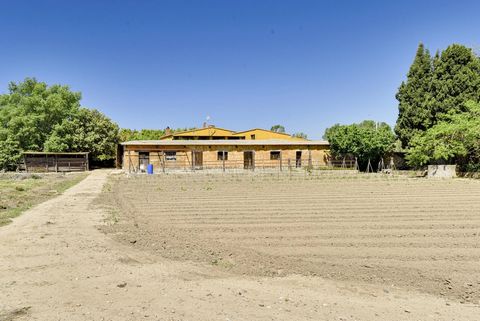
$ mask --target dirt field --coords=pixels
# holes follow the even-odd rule
[[[466,300],[467,291],[478,290],[478,272],[474,234],[479,230],[474,217],[479,185],[477,181],[432,182],[425,180],[378,181],[366,179],[337,179],[282,181],[233,177],[231,183],[218,176],[214,180],[197,175],[194,183],[185,177],[128,177],[95,170],[82,181],[60,195],[28,210],[6,226],[0,227],[0,320],[16,321],[37,320],[200,321],[302,320],[319,321],[380,321],[391,320],[426,321],[477,320],[480,313],[479,305],[474,303],[475,293]],[[433,210],[429,206],[435,199],[426,198],[422,204],[420,191],[441,192]],[[388,202],[395,191],[403,191],[395,206]],[[453,202],[446,202],[451,192],[461,196]],[[381,197],[372,190],[387,196]]]
[[[154,252],[171,259],[190,260],[204,262],[230,272],[255,276],[280,276],[298,274],[351,282],[361,282],[381,285],[388,293],[393,287],[427,293],[464,303],[480,304],[480,180],[437,180],[402,178],[387,179],[373,176],[353,176],[317,178],[313,179],[241,176],[234,177],[217,175],[205,176],[172,175],[168,176],[118,178],[110,182],[110,197],[115,209],[111,212],[117,223],[106,229],[127,244]]]

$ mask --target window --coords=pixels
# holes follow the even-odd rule
[[[279,151],[271,151],[270,154],[270,159],[273,160],[279,160],[280,158],[281,152]]]
[[[226,160],[228,160],[228,152],[224,151],[218,151],[217,154],[217,160],[221,161]]]
[[[174,151],[166,151],[165,154],[165,160],[168,161],[176,161],[176,155],[177,157],[176,153],[178,152]]]
[[[255,140],[255,134],[253,134],[249,136],[252,138],[250,139]]]

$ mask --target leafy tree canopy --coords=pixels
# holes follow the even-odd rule
[[[21,152],[17,141],[13,140],[10,136],[2,136],[6,139],[0,138],[0,170],[14,170],[21,154]]]
[[[407,75],[407,80],[400,85],[396,97],[399,102],[399,114],[395,130],[404,147],[408,147],[413,136],[428,129],[451,115],[465,111],[466,107],[465,103],[470,100],[479,101],[480,97],[480,60],[471,49],[459,44],[453,44],[440,53],[438,53],[432,58],[427,50],[420,44],[413,62]]]
[[[297,132],[293,134],[292,133],[292,137],[298,138],[307,139],[307,134],[306,134],[302,132]]]
[[[162,136],[166,135],[166,131],[161,129],[143,129],[139,130],[123,128],[120,131],[119,138],[120,142],[130,141],[135,140],[159,140]],[[170,132],[172,133],[190,130],[196,129],[196,127],[192,127],[188,128],[181,128],[171,129]]]
[[[271,131],[279,133],[285,133],[285,127],[281,125],[275,125],[271,127]]]
[[[120,141],[122,142],[134,140],[157,140],[161,138],[161,137],[165,135],[165,130],[155,129],[149,129],[135,130],[124,128],[123,127],[120,131]]]
[[[329,141],[332,155],[336,157],[357,157],[360,167],[363,168],[367,165],[369,158],[373,164],[376,164],[384,155],[389,153],[393,150],[395,141],[395,136],[388,124],[384,123],[377,123],[371,120],[367,120],[357,124],[345,125],[336,124],[326,130],[323,137]]]
[[[463,166],[468,166],[480,163],[480,104],[470,101],[465,104],[466,111],[462,113],[450,115],[446,115],[444,119],[429,129],[424,132],[418,133],[411,139],[411,147],[407,152],[406,158],[409,165],[416,167],[431,163],[458,163]]]
[[[112,154],[112,145],[118,141],[118,129],[114,123],[99,112],[86,109],[80,107],[81,94],[70,90],[68,86],[58,85],[48,86],[45,82],[40,82],[33,78],[27,78],[21,83],[9,83],[9,92],[0,96],[0,169],[15,169],[22,151],[39,151],[54,150],[59,152],[76,151],[89,151],[93,157],[100,160],[111,159],[115,158],[115,148]]]
[[[89,151],[90,155],[92,159],[102,161],[114,159],[116,155],[116,149],[119,139],[118,133],[119,129],[117,124],[113,122],[99,111],[94,109],[80,108],[75,117],[71,119],[66,119],[61,123],[56,125],[45,143],[45,151],[60,152],[74,152]]]
[[[407,81],[401,84],[395,97],[399,102],[399,113],[397,122],[394,130],[404,146],[407,146],[414,133],[425,130],[431,126],[433,121],[431,112],[433,103],[432,84],[432,74],[433,74],[431,57],[429,51],[424,48],[423,44],[420,44],[413,62],[407,75]]]
[[[39,151],[43,150],[43,145],[55,126],[60,123],[65,119],[72,119],[80,107],[81,94],[77,92],[72,92],[68,86],[55,85],[50,86],[33,78],[27,78],[24,82],[18,83],[9,83],[9,94],[0,95],[0,121],[3,132],[11,140],[17,142],[20,149],[24,150]]]
[[[468,109],[466,104],[469,100],[480,101],[480,58],[475,55],[473,50],[462,45],[454,44],[443,51],[439,57],[437,54],[433,61],[433,69],[432,90],[434,95],[434,99],[432,115],[434,125],[437,121],[444,120],[448,120],[450,116],[457,113],[466,111]]]

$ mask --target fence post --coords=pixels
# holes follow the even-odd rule
[[[162,163],[162,170],[164,174],[165,172],[166,162],[165,151],[162,151],[163,160]]]
[[[223,154],[222,158],[222,162],[223,172],[225,172],[225,151],[222,151],[222,156]]]
[[[280,152],[280,157],[279,162],[280,160],[279,164],[280,168],[280,171],[282,171],[282,152]]]
[[[252,171],[255,171],[255,151],[253,151],[252,154],[252,160],[251,158],[252,166]]]

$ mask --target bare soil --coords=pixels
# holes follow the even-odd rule
[[[297,274],[351,282],[363,282],[381,285],[387,289],[398,288],[423,292],[461,302],[480,303],[480,181],[463,179],[445,180],[390,178],[383,176],[361,176],[303,178],[239,176],[234,178],[220,175],[204,176],[172,176],[120,178],[111,182],[111,197],[118,216],[118,223],[106,228],[118,239],[139,248],[146,249],[169,259],[200,261],[240,275],[261,276],[281,276]]]
[[[471,262],[476,260],[473,234],[479,232],[474,209],[478,201],[478,182],[458,180],[446,182],[370,179],[329,179],[284,181],[272,178],[232,177],[173,176],[139,177],[113,176],[106,186],[109,171],[94,171],[87,178],[57,197],[32,208],[6,226],[0,228],[0,320],[304,320],[476,320],[480,312],[478,305],[462,297],[461,280],[471,279],[472,288],[477,289],[478,271]],[[442,296],[433,285],[425,291],[418,284],[441,284],[448,279],[454,291]],[[431,191],[430,197],[409,205],[409,201],[422,197],[421,191]],[[393,280],[404,280],[411,271],[419,271],[411,283]],[[387,201],[400,191],[395,207]],[[429,273],[434,273],[442,279],[435,283]],[[429,239],[424,251],[417,244]],[[439,202],[433,209],[429,207],[435,200]],[[432,192],[443,192],[443,199]],[[443,258],[439,265],[432,258]],[[450,193],[456,194],[460,199],[451,198]]]

